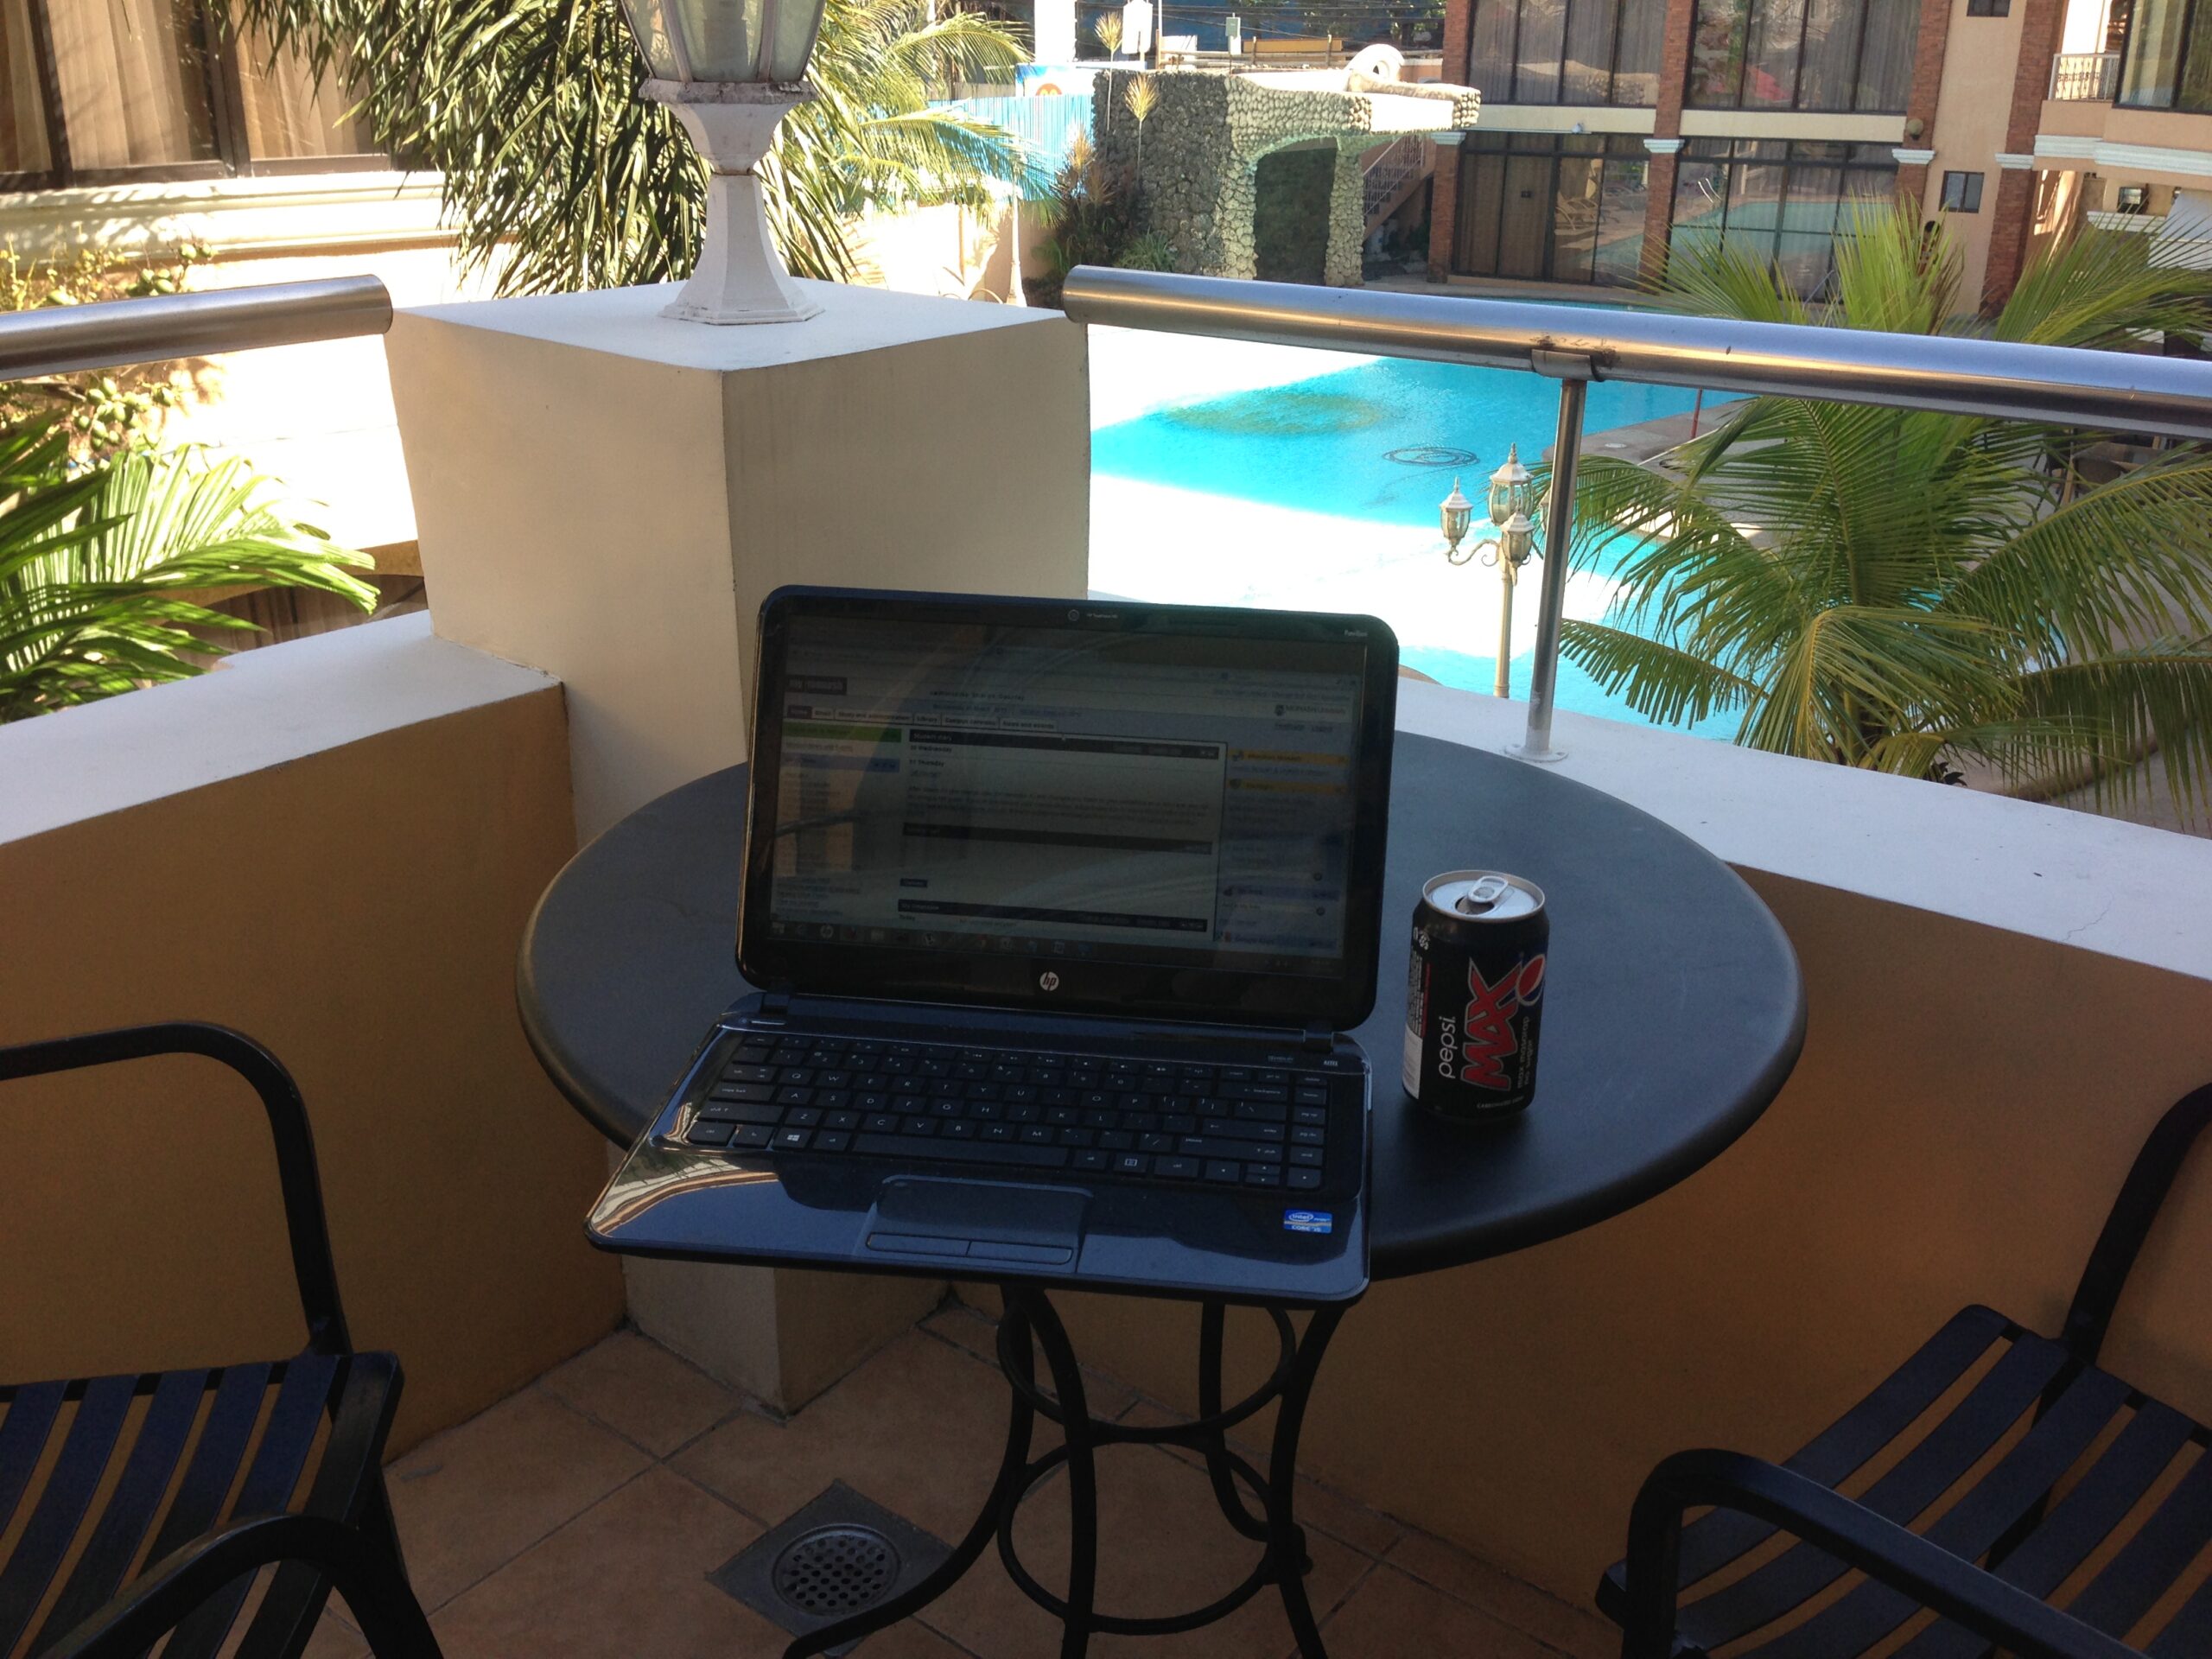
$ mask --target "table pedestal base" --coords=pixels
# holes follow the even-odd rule
[[[897,1597],[791,1643],[785,1659],[805,1659],[912,1615],[946,1592],[974,1565],[994,1538],[1008,1574],[1028,1596],[1063,1622],[1062,1659],[1082,1659],[1091,1634],[1162,1635],[1195,1630],[1225,1617],[1270,1585],[1276,1586],[1305,1659],[1325,1659],[1325,1649],[1302,1580],[1311,1565],[1294,1511],[1296,1453],[1307,1400],[1325,1351],[1344,1309],[1339,1306],[1317,1309],[1300,1336],[1281,1307],[1267,1307],[1281,1345],[1274,1372],[1254,1394],[1225,1408],[1221,1399],[1224,1303],[1202,1303],[1198,1419],[1160,1427],[1135,1427],[1100,1421],[1087,1411],[1081,1370],[1065,1327],[1043,1290],[1006,1284],[997,1355],[1011,1390],[1007,1436],[997,1478],[973,1526],[940,1567]],[[1260,1560],[1243,1581],[1209,1604],[1180,1614],[1140,1618],[1099,1611],[1095,1605],[1098,1541],[1096,1452],[1124,1442],[1177,1446],[1198,1452],[1205,1460],[1217,1503],[1230,1526],[1265,1546]],[[1017,1558],[1012,1532],[1020,1505],[1039,1482],[1065,1464],[1071,1513],[1069,1581],[1065,1598],[1046,1589]],[[1279,1400],[1267,1473],[1228,1447],[1226,1432]],[[1034,1423],[1039,1414],[1062,1427],[1063,1443],[1040,1457],[1030,1456]],[[1037,1383],[1034,1354],[1041,1348],[1052,1387],[1049,1395]],[[1239,1483],[1259,1502],[1257,1513],[1249,1507]]]

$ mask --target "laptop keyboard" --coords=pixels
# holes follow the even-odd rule
[[[731,1055],[684,1128],[682,1139],[695,1147],[749,1154],[830,1155],[997,1166],[1007,1172],[1059,1172],[1164,1186],[1206,1185],[1310,1192],[1322,1187],[1332,1129],[1328,1087],[1354,1084],[1342,1071],[1209,1065],[987,1047],[875,1041],[754,1031]]]

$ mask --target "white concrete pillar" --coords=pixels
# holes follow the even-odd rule
[[[669,788],[746,758],[756,612],[768,591],[791,582],[1078,597],[1087,593],[1089,434],[1086,338],[1057,313],[810,282],[823,313],[805,322],[717,327],[661,317],[673,289],[654,287],[402,311],[385,342],[433,619],[440,635],[555,674],[566,687],[576,833],[586,840]],[[710,1369],[779,1406],[794,1408],[926,1306],[937,1292],[921,1282],[630,1262],[632,1316]]]

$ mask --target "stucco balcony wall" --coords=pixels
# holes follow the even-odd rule
[[[294,1071],[308,1104],[353,1339],[400,1352],[408,1378],[394,1449],[478,1412],[611,1329],[622,1313],[620,1272],[584,1243],[579,1219],[605,1176],[601,1146],[544,1079],[523,1039],[513,1007],[513,953],[531,906],[575,847],[563,688],[544,676],[435,638],[418,614],[257,651],[206,677],[0,728],[0,1044],[175,1018],[219,1021],[256,1036]],[[303,1342],[264,1114],[246,1085],[208,1061],[179,1057],[0,1087],[0,1379],[20,1380],[281,1356]]]

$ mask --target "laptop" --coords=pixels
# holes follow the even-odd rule
[[[770,595],[760,620],[737,959],[755,993],[723,1014],[589,1216],[594,1243],[626,1254],[1072,1284],[1086,1287],[1314,1305],[1357,1298],[1366,1286],[1369,1061],[1349,1033],[1375,997],[1397,669],[1396,639],[1374,617],[790,588]]]

